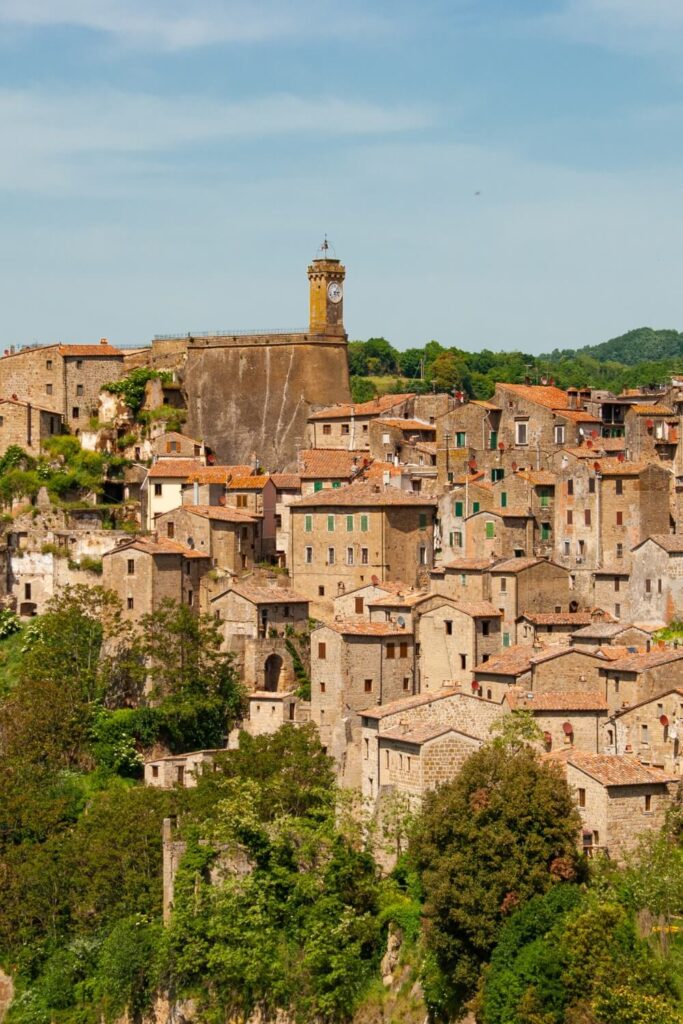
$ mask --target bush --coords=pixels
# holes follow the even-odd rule
[[[9,636],[18,632],[21,630],[21,623],[19,618],[11,609],[5,608],[0,611],[0,639],[4,639]]]

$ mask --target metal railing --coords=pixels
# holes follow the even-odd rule
[[[272,329],[226,330],[219,330],[199,332],[174,333],[170,334],[155,334],[153,340],[179,340],[187,338],[235,337],[275,335],[306,334],[309,333],[309,329],[305,327],[297,327],[286,329],[282,328]]]

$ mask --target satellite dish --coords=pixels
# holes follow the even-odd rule
[[[405,620],[403,616],[398,616],[397,619],[397,623],[401,628],[405,627]]]
[[[374,586],[378,586],[380,582],[378,577],[376,575],[372,575],[371,577],[371,581]]]

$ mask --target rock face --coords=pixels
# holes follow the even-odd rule
[[[190,436],[202,439],[214,449],[219,461],[234,464],[251,463],[254,453],[262,465],[282,469],[295,468],[297,448],[305,446],[308,416],[312,408],[350,400],[346,340],[344,336],[295,334],[276,335],[188,338],[184,378],[188,417],[185,430]]]
[[[0,971],[0,1024],[5,1018],[12,1000],[14,991],[12,978]]]

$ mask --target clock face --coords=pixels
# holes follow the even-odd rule
[[[340,283],[333,281],[328,286],[327,292],[329,300],[334,303],[340,302],[342,298],[342,287]]]

